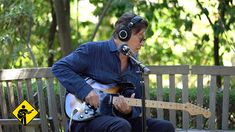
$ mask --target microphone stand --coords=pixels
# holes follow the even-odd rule
[[[140,83],[141,84],[142,96],[141,100],[142,104],[142,132],[146,132],[147,131],[146,126],[146,115],[145,100],[146,99],[145,90],[144,79],[143,74],[147,74],[150,73],[150,69],[149,69],[145,66],[139,61],[134,57],[133,56],[129,54],[128,56],[138,65],[140,70],[136,72],[139,73],[141,78]]]

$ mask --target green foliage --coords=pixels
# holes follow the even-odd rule
[[[213,37],[218,35],[220,44],[220,55],[223,60],[228,59],[223,57],[233,52],[235,46],[233,34],[235,25],[235,18],[234,14],[235,10],[234,5],[231,1],[222,2],[216,1],[209,1],[201,4],[203,8],[201,10],[196,1],[190,1],[190,5],[183,4],[176,0],[168,1],[166,0],[151,2],[147,0],[112,0],[107,12],[99,28],[94,40],[105,40],[111,38],[115,21],[125,12],[134,12],[147,19],[149,23],[149,27],[146,33],[147,39],[143,49],[140,53],[140,58],[145,64],[154,65],[213,65]],[[45,1],[41,0],[37,1],[21,0],[1,0],[0,5],[0,46],[1,50],[0,67],[3,68],[31,67],[33,65],[26,46],[26,40],[30,30],[29,25],[30,19],[33,19],[33,25],[31,29],[30,44],[39,66],[47,66],[47,60],[50,52],[54,55],[54,61],[61,58],[61,51],[57,31],[52,47],[48,48],[50,28],[52,20],[52,8],[51,1]],[[90,40],[97,23],[92,20],[82,21],[71,17],[70,21],[73,49]],[[89,1],[96,9],[91,13],[99,19],[100,18],[105,6],[109,0],[91,0]],[[71,10],[71,15],[76,16],[83,13],[83,10],[77,9],[75,12]],[[207,15],[211,18],[213,26],[212,27],[204,15]],[[76,5],[78,1],[70,1],[71,7]]]
[[[11,1],[4,1],[4,2],[0,4],[3,10],[0,10],[0,28],[1,30],[0,35],[1,51],[2,51],[0,59],[1,62],[0,67],[7,68],[8,68],[12,65],[14,65],[13,62],[18,59],[20,52],[24,51],[25,41],[28,29],[28,25],[30,17],[32,17],[32,9],[33,11],[32,3],[26,0],[22,1],[13,1],[9,0]]]

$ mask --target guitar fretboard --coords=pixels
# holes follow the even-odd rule
[[[149,100],[145,100],[145,107],[154,108],[170,109],[175,110],[181,110],[189,112],[192,115],[203,114],[204,117],[209,118],[211,116],[211,112],[200,107],[189,103],[183,103],[167,102],[159,101]],[[143,107],[142,106],[142,101],[141,99],[129,98],[125,98],[125,100],[129,106]],[[113,97],[113,102],[117,101],[117,97]]]
[[[185,110],[185,108],[184,104],[169,102],[158,101],[150,100],[145,100],[145,106],[151,108],[157,108],[168,109],[181,110]],[[141,107],[142,105],[142,101],[141,99],[125,98],[125,99],[129,106],[134,106]],[[116,99],[116,97],[113,97],[113,101],[117,100]]]

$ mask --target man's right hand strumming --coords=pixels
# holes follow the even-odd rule
[[[99,97],[94,90],[90,91],[89,93],[85,98],[85,102],[91,105],[92,107],[93,105],[96,109],[99,105]]]

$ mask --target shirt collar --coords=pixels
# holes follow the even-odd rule
[[[117,48],[115,42],[114,43],[114,38],[111,38],[108,43],[110,50],[110,52],[117,52]]]

